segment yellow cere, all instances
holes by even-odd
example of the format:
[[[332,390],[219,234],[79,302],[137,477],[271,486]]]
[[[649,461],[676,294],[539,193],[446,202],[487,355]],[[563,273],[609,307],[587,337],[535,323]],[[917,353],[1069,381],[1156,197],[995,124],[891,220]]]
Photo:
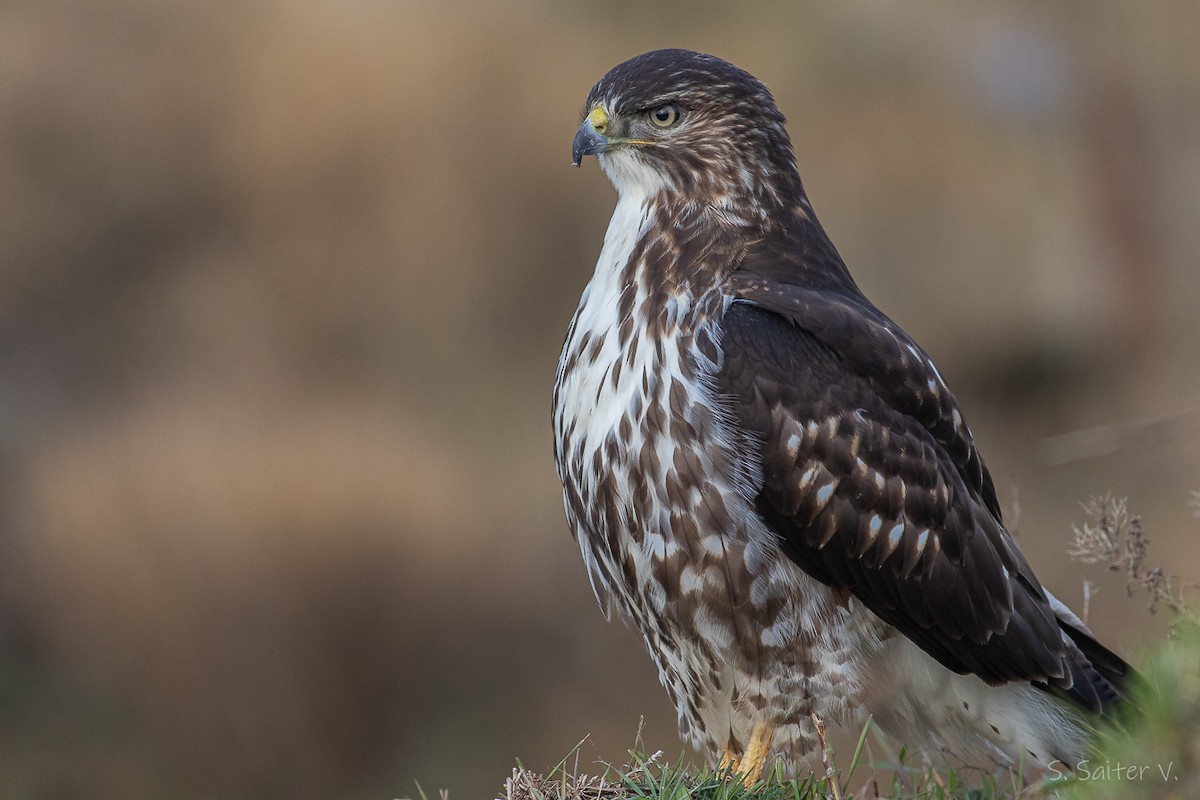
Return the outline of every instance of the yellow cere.
[[[603,133],[609,122],[609,114],[601,107],[597,105],[589,114],[587,118],[596,132]]]

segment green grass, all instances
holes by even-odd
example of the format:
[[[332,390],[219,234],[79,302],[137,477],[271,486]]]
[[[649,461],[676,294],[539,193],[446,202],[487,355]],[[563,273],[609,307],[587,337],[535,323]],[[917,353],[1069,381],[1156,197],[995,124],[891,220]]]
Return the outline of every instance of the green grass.
[[[989,774],[907,764],[904,750],[895,761],[878,765],[862,759],[869,728],[863,729],[853,754],[841,770],[832,757],[827,771],[786,778],[778,768],[759,782],[749,785],[728,771],[709,767],[693,768],[680,759],[673,762],[663,761],[661,752],[649,755],[642,751],[630,751],[627,765],[600,763],[590,772],[579,769],[579,745],[544,776],[518,766],[498,797],[502,800],[814,800],[818,798],[923,798],[929,800],[991,800],[1031,796],[1030,792],[1040,793],[1040,787],[1026,785],[1016,773],[1005,769]]]
[[[1142,680],[1133,690],[1129,714],[1100,730],[1088,759],[1074,774],[1057,769],[1027,780],[1015,770],[999,769],[993,772],[928,765],[901,750],[897,757],[876,762],[863,756],[871,750],[869,739],[885,740],[870,727],[864,729],[852,754],[844,759],[830,753],[829,768],[787,779],[777,770],[749,787],[726,771],[663,759],[661,752],[648,756],[643,748],[629,752],[629,760],[621,765],[603,762],[581,766],[581,741],[552,769],[540,774],[518,765],[499,793],[500,800],[814,800],[818,798],[921,800],[1016,800],[1020,798],[1061,798],[1065,800],[1119,799],[1193,800],[1200,797],[1200,629],[1181,624],[1175,637],[1142,660]]]

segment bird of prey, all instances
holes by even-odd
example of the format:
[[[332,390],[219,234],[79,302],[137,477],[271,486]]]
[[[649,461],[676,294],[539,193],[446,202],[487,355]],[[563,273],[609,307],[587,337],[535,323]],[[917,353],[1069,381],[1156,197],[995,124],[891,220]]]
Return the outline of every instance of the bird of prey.
[[[594,154],[619,194],[596,266],[567,331],[554,390],[555,455],[568,519],[605,616],[615,610],[639,630],[678,713],[682,736],[702,752],[754,780],[777,758],[792,768],[815,758],[818,724],[861,725],[868,714],[899,740],[937,753],[1047,766],[1077,764],[1093,721],[1121,701],[1130,669],[1041,584],[1004,525],[995,489],[955,398],[925,351],[862,294],[816,217],[800,181],[785,121],[767,87],[748,73],[714,56],[670,48],[642,54],[613,68],[592,87],[572,148],[573,162]]]

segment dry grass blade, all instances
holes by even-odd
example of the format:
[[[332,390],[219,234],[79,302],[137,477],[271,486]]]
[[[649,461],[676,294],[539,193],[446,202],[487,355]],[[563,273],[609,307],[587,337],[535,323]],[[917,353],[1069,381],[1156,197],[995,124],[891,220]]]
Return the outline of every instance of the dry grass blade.
[[[544,776],[530,771],[524,768],[519,767],[513,769],[513,775],[504,782],[504,794],[497,800],[616,800],[627,795],[626,788],[608,781],[602,776],[591,776],[584,774],[577,774],[566,776]]]

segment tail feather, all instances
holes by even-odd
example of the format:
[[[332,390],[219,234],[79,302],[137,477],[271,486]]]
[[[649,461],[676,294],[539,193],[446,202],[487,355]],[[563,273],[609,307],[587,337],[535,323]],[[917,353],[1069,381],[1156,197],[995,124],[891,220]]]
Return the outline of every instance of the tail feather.
[[[1101,644],[1079,617],[1053,595],[1046,592],[1068,647],[1072,680],[1072,686],[1060,691],[1050,690],[1093,714],[1108,714],[1127,701],[1130,681],[1137,674],[1122,658]]]
[[[1091,710],[1097,713],[1108,713],[1127,700],[1130,680],[1135,673],[1125,661],[1097,641],[1089,632],[1078,629],[1060,620],[1060,626],[1072,642],[1079,658],[1072,663],[1072,671],[1076,674],[1076,682],[1083,681],[1090,687],[1097,703]]]

